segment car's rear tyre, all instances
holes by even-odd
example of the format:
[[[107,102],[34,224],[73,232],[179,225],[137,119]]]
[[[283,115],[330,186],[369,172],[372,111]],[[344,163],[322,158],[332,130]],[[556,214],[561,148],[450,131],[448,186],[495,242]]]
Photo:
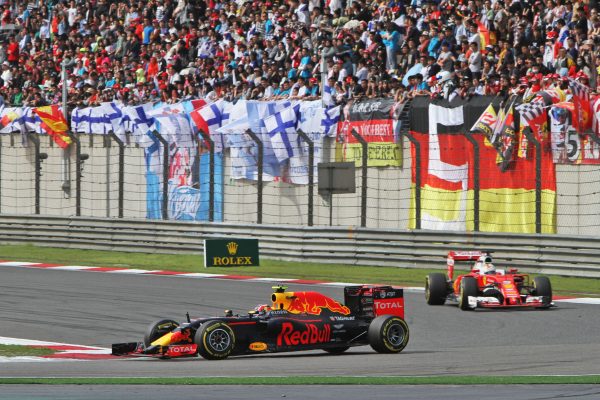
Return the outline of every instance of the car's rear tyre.
[[[471,296],[477,297],[478,293],[478,288],[477,281],[475,278],[467,276],[462,278],[460,285],[459,304],[459,308],[462,310],[469,310],[473,309],[469,307],[468,297]]]
[[[349,349],[351,347],[349,346],[341,346],[337,347],[333,347],[325,348],[323,350],[331,354],[339,354],[343,353]]]
[[[432,305],[442,305],[445,303],[447,295],[447,283],[445,275],[441,273],[431,273],[426,277],[425,288],[425,295],[427,304]]]
[[[409,339],[409,329],[407,323],[401,318],[397,316],[383,315],[375,318],[370,324],[368,330],[368,341],[372,348],[379,353],[400,353],[406,346]]]
[[[544,276],[539,276],[534,278],[533,285],[535,289],[535,295],[539,296],[543,296],[548,299],[544,302],[544,307],[548,307],[552,301],[552,289],[550,281],[548,277]]]
[[[231,327],[224,322],[220,321],[211,321],[202,325],[195,334],[194,341],[198,348],[198,352],[203,358],[211,360],[218,360],[227,358],[232,352],[235,347],[235,335]]]
[[[148,327],[144,336],[144,343],[146,347],[150,346],[152,342],[153,342],[168,333],[172,331],[180,325],[176,321],[169,319],[163,319],[154,322]]]

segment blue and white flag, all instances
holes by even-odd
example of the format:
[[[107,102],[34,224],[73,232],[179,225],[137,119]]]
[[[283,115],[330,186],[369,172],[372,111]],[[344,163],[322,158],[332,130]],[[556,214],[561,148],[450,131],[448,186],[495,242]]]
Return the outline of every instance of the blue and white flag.
[[[272,181],[276,177],[281,176],[281,167],[279,161],[275,155],[270,137],[265,126],[265,120],[270,116],[293,104],[288,101],[274,101],[270,102],[258,101],[247,101],[247,112],[251,130],[259,137],[263,144],[263,181]]]
[[[325,84],[323,85],[322,102],[324,107],[333,106],[335,103],[333,96],[333,94],[334,88]]]
[[[335,107],[331,107],[323,110],[323,118],[321,121],[321,126],[323,127],[323,131],[325,135],[331,137],[335,137],[337,133],[337,126],[340,118],[340,114],[341,106],[337,106]]]
[[[137,106],[129,106],[123,108],[123,117],[122,122],[124,127],[127,132],[131,132],[136,143],[145,148],[152,146],[154,144],[154,140],[149,137],[148,133],[154,124],[154,119],[146,114],[146,112],[152,110],[152,104],[144,104]]]
[[[298,119],[299,105],[288,107],[268,117],[264,120],[266,128],[270,138],[274,154],[279,162],[281,162],[293,157],[298,147],[298,142],[297,123]]]
[[[196,121],[195,118],[195,114],[199,115],[206,124],[208,128],[208,133],[211,137],[214,143],[214,150],[217,154],[223,151],[224,143],[224,135],[216,130],[221,127],[223,122],[223,108],[226,102],[222,100],[217,101],[206,105],[196,110],[191,113],[192,120]]]
[[[107,134],[111,131],[118,135],[121,140],[125,141],[125,128],[122,121],[123,119],[122,104],[115,102],[104,102],[100,106],[74,110],[71,117],[71,129],[75,132],[91,134]]]
[[[305,133],[309,133],[318,132],[322,130],[321,124],[321,120],[323,116],[323,109],[322,105],[320,101],[316,100],[317,101],[303,101],[299,103],[299,116],[297,125],[298,129]]]
[[[183,103],[178,103],[166,105],[162,104],[154,109],[146,112],[146,114],[154,119],[154,124],[151,129],[158,131],[165,140],[170,144],[175,144],[179,147],[186,148],[194,147],[195,143],[193,139],[193,135],[192,128]]]

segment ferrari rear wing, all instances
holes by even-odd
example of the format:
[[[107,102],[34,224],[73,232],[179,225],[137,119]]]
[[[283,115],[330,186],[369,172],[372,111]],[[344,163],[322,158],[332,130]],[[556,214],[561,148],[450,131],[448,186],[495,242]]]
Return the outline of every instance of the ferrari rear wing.
[[[447,260],[448,278],[453,281],[453,277],[455,261],[476,261],[482,256],[489,255],[489,252],[475,251],[450,251],[447,256]]]

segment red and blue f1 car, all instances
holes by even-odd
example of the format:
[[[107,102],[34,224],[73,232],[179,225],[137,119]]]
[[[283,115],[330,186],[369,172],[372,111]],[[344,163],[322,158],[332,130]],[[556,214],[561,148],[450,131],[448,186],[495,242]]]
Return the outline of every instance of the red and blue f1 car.
[[[403,290],[387,286],[349,286],[344,288],[344,305],[320,293],[311,291],[289,292],[286,287],[276,286],[271,297],[271,304],[259,306],[246,315],[238,316],[227,309],[223,317],[200,318],[181,323],[168,319],[157,321],[149,326],[142,342],[112,344],[112,355],[131,355],[167,358],[199,355],[207,359],[215,360],[240,355],[320,349],[333,354],[341,353],[353,346],[369,345],[376,351],[382,353],[400,353],[409,341],[409,329],[404,319],[404,305]]]

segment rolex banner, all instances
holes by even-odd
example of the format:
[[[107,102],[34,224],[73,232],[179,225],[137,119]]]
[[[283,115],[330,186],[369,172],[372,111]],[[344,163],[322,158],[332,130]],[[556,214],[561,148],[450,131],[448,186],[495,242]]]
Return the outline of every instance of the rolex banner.
[[[355,161],[357,166],[362,165],[362,146],[359,140],[352,133],[353,131],[365,140],[368,144],[368,166],[402,166],[402,155],[401,146],[398,142],[399,121],[395,118],[403,104],[395,103],[393,99],[381,98],[371,99],[351,102],[344,107],[338,126],[338,134],[336,148],[336,161]]]
[[[234,239],[229,238],[225,239],[208,239],[204,240],[204,267],[227,267],[250,266],[259,266],[259,260],[258,239]]]
[[[475,147],[464,134],[473,126],[492,101],[491,97],[479,96],[466,101],[461,100],[450,103],[444,100],[433,100],[423,97],[416,97],[412,102],[410,126],[411,134],[417,139],[420,149],[421,229],[464,231],[474,231],[474,192],[476,176],[479,180],[479,231],[498,232],[536,233],[536,172],[534,150],[529,158],[514,158],[503,172],[497,165],[497,149],[485,145],[485,134],[474,134],[470,136],[476,141],[479,149],[479,169],[475,170]],[[546,145],[542,155],[542,192],[541,196],[542,233],[556,233],[556,179],[552,155]],[[416,163],[412,164],[413,189],[410,227],[415,229],[415,201]],[[417,149],[411,145],[412,159],[417,161]]]

